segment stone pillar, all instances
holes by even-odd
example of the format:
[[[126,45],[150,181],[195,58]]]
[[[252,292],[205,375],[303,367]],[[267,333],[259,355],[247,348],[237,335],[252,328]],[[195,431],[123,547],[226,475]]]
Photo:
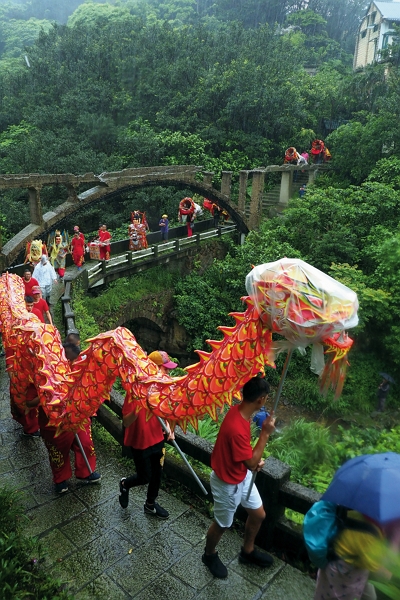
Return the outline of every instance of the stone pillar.
[[[239,185],[238,206],[238,210],[244,212],[245,210],[246,194],[247,190],[248,176],[248,171],[241,170],[239,174]]]
[[[252,188],[250,208],[250,213],[248,221],[248,225],[249,229],[254,229],[259,225],[262,215],[262,194],[264,189],[265,171],[253,171]]]
[[[40,187],[35,188],[31,187],[28,190],[29,199],[30,215],[30,220],[32,224],[39,225],[43,225],[42,210],[40,198]]]
[[[231,192],[232,172],[230,171],[223,171],[222,173],[221,186],[221,193],[227,196],[230,200],[231,196]]]
[[[68,193],[68,202],[74,203],[79,202],[79,199],[76,192],[76,186],[72,184],[69,183],[64,185],[67,189]]]
[[[291,195],[292,179],[292,171],[286,170],[288,171],[282,171],[281,182],[280,194],[279,201],[279,205],[285,207],[287,206]]]
[[[212,181],[214,176],[214,172],[203,171],[203,182],[204,184],[212,186],[213,185]]]
[[[317,171],[317,169],[310,169],[308,172],[308,184],[312,184],[315,182]]]

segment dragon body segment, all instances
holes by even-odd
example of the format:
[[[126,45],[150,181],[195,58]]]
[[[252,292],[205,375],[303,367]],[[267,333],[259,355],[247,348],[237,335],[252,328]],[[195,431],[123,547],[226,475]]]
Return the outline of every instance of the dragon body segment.
[[[162,373],[140,346],[131,332],[122,326],[88,340],[89,346],[72,365],[66,359],[58,331],[52,326],[40,323],[35,316],[25,310],[22,280],[17,276],[6,273],[0,279],[0,324],[7,353],[7,367],[10,373],[12,395],[15,402],[25,408],[26,389],[33,383],[38,391],[41,404],[49,419],[49,424],[61,430],[76,431],[85,425],[103,402],[108,399],[113,384],[118,376],[126,393],[126,402],[132,403],[133,410],[145,409],[150,419],[152,413],[169,421],[172,427],[178,424],[185,430],[189,422],[197,427],[197,420],[207,414],[217,420],[217,409],[231,403],[233,398],[250,378],[263,371],[265,364],[274,367],[274,357],[280,342],[272,339],[272,333],[280,334],[289,347],[304,346],[326,341],[331,358],[326,365],[322,380],[325,391],[332,383],[342,389],[347,361],[346,357],[353,341],[343,332],[346,325],[353,326],[356,321],[357,300],[355,294],[337,282],[335,283],[352,293],[341,300],[306,280],[304,273],[300,275],[284,260],[254,268],[246,285],[252,296],[245,297],[246,311],[230,313],[235,322],[234,326],[217,328],[224,334],[220,341],[208,340],[212,352],[197,351],[200,361],[186,368],[187,374],[176,379]]]

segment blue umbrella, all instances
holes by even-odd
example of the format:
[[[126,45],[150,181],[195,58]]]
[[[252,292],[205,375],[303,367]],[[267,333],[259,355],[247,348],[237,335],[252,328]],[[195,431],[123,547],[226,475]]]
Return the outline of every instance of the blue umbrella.
[[[330,485],[321,499],[358,511],[374,520],[381,525],[400,518],[400,454],[388,452],[387,453],[362,455],[348,461],[336,472]]]

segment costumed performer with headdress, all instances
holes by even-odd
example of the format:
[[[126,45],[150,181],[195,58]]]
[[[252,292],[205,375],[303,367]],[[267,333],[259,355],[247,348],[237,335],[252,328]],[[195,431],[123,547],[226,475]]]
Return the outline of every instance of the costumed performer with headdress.
[[[54,236],[54,240],[50,247],[51,249],[50,257],[50,261],[52,265],[62,281],[65,273],[66,267],[66,256],[69,251],[68,245],[68,241],[62,237],[60,230],[56,230]],[[66,237],[65,234],[64,232],[64,237]]]
[[[37,239],[27,242],[26,248],[26,252],[25,263],[29,263],[35,266],[39,263],[42,255],[48,255],[46,244],[39,239]]]

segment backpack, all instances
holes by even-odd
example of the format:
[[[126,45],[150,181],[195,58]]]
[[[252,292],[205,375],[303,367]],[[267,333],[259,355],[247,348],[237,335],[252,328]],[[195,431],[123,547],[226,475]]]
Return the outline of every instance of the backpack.
[[[310,561],[319,568],[324,568],[329,562],[338,558],[334,551],[334,542],[336,538],[343,529],[350,529],[367,533],[379,537],[378,529],[374,525],[348,517],[346,509],[331,502],[322,500],[314,504],[305,516],[303,526],[303,534],[306,547]]]

